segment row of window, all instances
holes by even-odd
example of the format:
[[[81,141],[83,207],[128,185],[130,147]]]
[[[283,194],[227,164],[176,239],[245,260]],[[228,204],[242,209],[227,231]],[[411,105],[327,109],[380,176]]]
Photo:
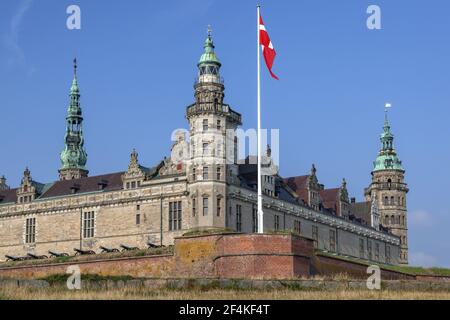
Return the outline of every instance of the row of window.
[[[209,212],[209,197],[203,197],[202,200],[202,215],[204,216],[208,216]],[[222,206],[222,196],[217,196],[216,199],[216,214],[218,217],[221,216]],[[192,215],[193,217],[197,216],[197,198],[193,198],[192,203]]]
[[[208,131],[209,127],[209,123],[208,119],[203,119],[203,131]],[[216,128],[217,130],[221,130],[222,128],[222,124],[221,120],[217,120],[216,123]]]
[[[141,185],[141,181],[134,181],[130,182],[127,182],[126,185],[126,189],[135,189],[140,187]]]
[[[205,166],[202,169],[202,180],[209,180],[209,167]],[[222,176],[222,171],[221,167],[217,167],[216,170],[215,175],[215,179],[217,180],[221,180]],[[194,168],[192,170],[192,179],[193,181],[197,181],[197,170],[198,169]]]
[[[30,195],[26,196],[20,196],[18,200],[19,200],[19,203],[28,203],[32,202],[32,196]]]
[[[384,222],[386,225],[390,225],[395,224],[405,226],[406,224],[406,220],[404,215],[390,215],[392,216],[386,215],[384,218]]]
[[[383,205],[387,205],[396,206],[394,205],[402,206],[406,206],[406,202],[404,197],[398,197],[396,198],[393,196],[390,197],[385,195],[383,198]]]
[[[169,231],[180,230],[182,229],[182,201],[177,201],[175,202],[170,202],[169,205],[168,227]],[[89,239],[95,237],[95,211],[90,211],[88,212],[84,212],[82,218],[82,233],[83,239]],[[34,244],[36,241],[36,218],[26,218],[25,235],[25,244]],[[136,225],[141,225],[141,216],[140,205],[136,205],[136,210],[135,221]],[[207,205],[206,208],[207,211]]]

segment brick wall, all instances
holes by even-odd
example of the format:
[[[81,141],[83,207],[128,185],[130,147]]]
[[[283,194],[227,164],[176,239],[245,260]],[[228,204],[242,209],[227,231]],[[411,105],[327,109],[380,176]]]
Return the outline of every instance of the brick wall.
[[[72,262],[60,264],[51,264],[15,267],[0,267],[0,277],[7,277],[25,279],[33,279],[45,277],[54,274],[64,274],[70,265],[79,265],[82,274],[97,274],[103,276],[126,276],[154,278],[192,277],[215,278],[268,278],[279,279],[310,275],[310,258],[313,252],[311,240],[289,235],[222,234],[217,235],[185,237],[175,239],[174,255],[106,259]]]

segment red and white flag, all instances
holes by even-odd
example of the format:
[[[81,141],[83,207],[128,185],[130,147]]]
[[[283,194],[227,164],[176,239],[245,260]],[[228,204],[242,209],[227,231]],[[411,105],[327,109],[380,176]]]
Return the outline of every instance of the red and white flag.
[[[263,55],[268,69],[271,75],[274,79],[279,80],[279,78],[272,72],[272,68],[276,55],[276,51],[275,51],[272,43],[269,36],[264,24],[261,15],[260,17],[259,27],[260,33],[260,44],[262,48]]]

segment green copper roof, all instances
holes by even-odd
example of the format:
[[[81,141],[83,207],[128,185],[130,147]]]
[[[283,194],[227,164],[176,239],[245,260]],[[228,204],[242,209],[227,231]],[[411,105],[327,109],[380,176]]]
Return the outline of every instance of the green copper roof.
[[[205,42],[204,47],[204,52],[200,58],[198,65],[198,66],[212,64],[218,65],[220,68],[221,64],[219,60],[214,51],[215,46],[214,45],[212,38],[211,32],[209,30],[208,36]]]
[[[76,58],[74,61],[74,77],[70,92],[70,103],[68,109],[66,121],[65,147],[60,156],[62,165],[61,169],[81,169],[85,170],[85,166],[87,162],[87,155],[84,149],[84,140],[82,126],[83,119],[82,114],[82,110],[80,104],[80,96],[76,73],[77,69]]]
[[[379,152],[378,156],[374,162],[374,168],[373,172],[385,170],[397,170],[404,171],[401,160],[398,157],[393,144],[394,137],[389,129],[391,128],[386,114],[385,122],[382,133],[380,139],[382,146],[381,150]]]

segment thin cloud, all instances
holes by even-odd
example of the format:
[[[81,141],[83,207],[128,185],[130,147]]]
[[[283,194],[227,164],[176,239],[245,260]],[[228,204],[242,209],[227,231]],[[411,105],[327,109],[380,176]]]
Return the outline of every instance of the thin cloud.
[[[432,215],[427,211],[423,210],[416,210],[418,211],[414,211],[409,214],[409,222],[411,226],[424,227],[429,227],[433,225],[434,223],[434,219]]]
[[[11,20],[9,25],[9,29],[3,37],[3,43],[7,50],[11,51],[11,57],[8,62],[10,66],[14,65],[18,65],[22,67],[26,66],[26,59],[25,54],[23,50],[19,44],[19,36],[22,23],[26,14],[30,8],[34,0],[24,0],[20,2],[20,3]]]
[[[432,256],[422,252],[411,252],[409,256],[410,260],[410,264],[414,266],[431,267],[435,267],[439,264],[436,258]]]

